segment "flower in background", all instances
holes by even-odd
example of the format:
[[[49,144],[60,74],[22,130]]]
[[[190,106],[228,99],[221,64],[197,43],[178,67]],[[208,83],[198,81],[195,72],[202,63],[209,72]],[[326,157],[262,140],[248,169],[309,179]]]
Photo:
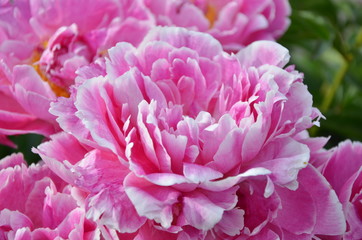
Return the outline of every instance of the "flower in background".
[[[141,1],[130,1],[126,0],[118,1],[111,0],[99,1],[80,1],[68,0],[62,1],[58,0],[50,1],[21,0],[17,1],[2,1],[0,16],[0,50],[1,62],[0,111],[0,134],[9,135],[28,133],[36,133],[48,136],[59,130],[53,116],[48,112],[51,100],[52,102],[59,96],[69,97],[69,87],[75,82],[76,70],[80,67],[89,64],[98,58],[102,57],[105,51],[119,41],[127,41],[136,45],[140,42],[153,23],[151,17],[143,10]],[[9,124],[10,120],[15,124]]]
[[[0,239],[59,239],[99,239],[100,231],[95,223],[85,218],[84,204],[83,202],[86,194],[75,188],[68,185],[51,172],[43,163],[27,167],[22,155],[20,154],[14,154],[0,160],[0,177],[2,184],[0,188]]]
[[[302,80],[302,75],[292,67],[284,68],[289,59],[288,51],[276,43],[263,41],[252,44],[234,56],[222,51],[221,44],[209,35],[180,28],[161,28],[152,29],[137,49],[126,43],[121,43],[110,49],[105,62],[79,69],[79,85],[73,87],[70,98],[60,98],[52,105],[51,110],[64,132],[54,135],[51,141],[41,144],[36,151],[53,171],[66,181],[90,192],[86,202],[88,217],[118,232],[119,237],[131,236],[141,238],[148,232],[148,239],[274,239],[278,236],[287,239],[310,239],[314,234],[339,235],[345,230],[345,222],[339,201],[322,176],[311,166],[307,167],[310,156],[310,148],[299,140],[299,135],[314,124],[313,119],[320,117],[318,110],[312,108],[312,98]]]
[[[291,12],[290,6],[288,0],[256,0],[252,1],[236,0],[231,1],[227,0],[173,0],[165,2],[158,0],[144,0],[146,5],[154,15],[158,25],[169,26],[177,26],[189,28],[189,29],[209,33],[221,42],[225,50],[230,51],[237,51],[241,48],[257,40],[274,40],[281,36],[286,30],[290,23],[289,16]]]
[[[347,224],[347,230],[342,239],[348,240],[361,239],[362,237],[362,159],[362,143],[358,142],[352,142],[349,140],[345,141],[340,143],[338,146],[331,150],[332,155],[322,171],[323,174],[337,194],[342,204]]]

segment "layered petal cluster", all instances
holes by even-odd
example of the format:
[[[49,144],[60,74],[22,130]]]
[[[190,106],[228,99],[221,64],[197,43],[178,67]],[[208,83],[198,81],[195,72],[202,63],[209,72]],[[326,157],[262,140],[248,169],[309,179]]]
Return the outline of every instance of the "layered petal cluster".
[[[145,10],[141,1],[116,0],[94,1],[56,0],[52,1],[24,0],[17,1],[1,1],[0,22],[0,54],[1,60],[0,79],[0,135],[11,135],[32,132],[48,136],[56,132],[58,128],[52,115],[48,112],[51,101],[55,100],[58,96],[69,96],[69,88],[74,82],[76,70],[80,67],[88,64],[101,57],[108,48],[120,41],[126,41],[136,45],[140,42],[153,23],[151,16]],[[16,124],[8,124],[12,120]]]
[[[36,150],[51,169],[66,181],[90,192],[86,200],[87,216],[110,229],[114,229],[113,237],[140,239],[308,239],[315,235],[339,235],[345,230],[345,223],[342,208],[335,193],[317,170],[307,164],[310,158],[310,147],[302,142],[300,135],[314,124],[313,119],[320,117],[319,112],[312,107],[312,98],[302,80],[302,75],[290,67],[283,69],[289,59],[288,51],[276,43],[263,41],[252,44],[234,56],[223,52],[221,44],[209,35],[180,28],[159,27],[151,31],[137,48],[125,43],[121,43],[110,49],[106,60],[81,69],[70,98],[60,98],[52,105],[51,110],[64,132],[53,136],[52,140],[41,145]]]
[[[347,221],[347,230],[343,237],[344,240],[361,239],[362,237],[362,160],[362,143],[358,142],[352,142],[348,140],[340,143],[336,148],[332,149],[332,155],[322,171],[323,174],[336,192],[343,206],[345,217]]]
[[[186,27],[190,29],[209,33],[221,42],[225,50],[230,51],[237,51],[242,47],[258,40],[274,40],[282,35],[290,24],[289,16],[291,11],[288,0],[256,0],[252,1],[238,0],[172,0],[165,2],[161,0],[145,0],[146,5],[154,15],[158,25]]]
[[[27,167],[22,155],[20,154],[14,154],[0,160],[0,177],[2,184],[0,188],[0,239],[50,239],[99,239],[100,232],[95,223],[85,218],[84,201],[85,194],[75,188],[68,185],[51,172],[45,165],[41,163]]]
[[[11,146],[13,145],[10,140],[7,140],[6,136],[30,133],[36,133],[48,136],[59,130],[58,124],[56,122],[54,117],[49,112],[50,102],[55,100],[56,96],[47,83],[43,81],[37,73],[32,67],[25,65],[17,65],[11,70],[7,64],[1,59],[0,64],[0,135],[3,135],[4,142]]]

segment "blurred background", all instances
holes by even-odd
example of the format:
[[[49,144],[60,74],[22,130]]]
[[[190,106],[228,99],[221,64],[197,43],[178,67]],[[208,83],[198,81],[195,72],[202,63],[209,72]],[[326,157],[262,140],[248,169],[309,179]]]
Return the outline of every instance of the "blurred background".
[[[295,64],[297,69],[305,74],[305,82],[314,98],[314,106],[319,108],[327,120],[321,120],[321,127],[313,127],[310,131],[311,136],[331,136],[327,148],[335,146],[341,141],[348,139],[362,142],[362,0],[290,0],[292,8],[291,24],[289,29],[279,42],[290,50],[291,57],[291,64]],[[17,150],[0,145],[0,159],[14,152],[22,152],[30,163],[39,161],[39,157],[31,152],[31,148],[40,144],[43,139],[41,135],[30,134],[10,137],[18,146]]]
[[[312,128],[310,132],[312,136],[331,136],[327,148],[335,146],[341,141],[347,139],[362,141],[362,0],[356,0],[290,0],[292,8],[291,24],[289,29],[279,42],[290,50],[291,61],[299,71],[304,72],[304,80],[313,96],[314,100],[314,106],[319,108],[326,119],[321,121],[321,126]]]

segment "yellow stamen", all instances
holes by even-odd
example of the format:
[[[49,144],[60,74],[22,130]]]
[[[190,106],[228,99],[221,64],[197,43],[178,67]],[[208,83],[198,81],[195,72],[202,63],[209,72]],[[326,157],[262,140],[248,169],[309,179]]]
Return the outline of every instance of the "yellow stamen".
[[[206,10],[205,17],[209,20],[210,24],[210,28],[212,28],[217,17],[217,9],[213,6],[209,4],[208,3]]]

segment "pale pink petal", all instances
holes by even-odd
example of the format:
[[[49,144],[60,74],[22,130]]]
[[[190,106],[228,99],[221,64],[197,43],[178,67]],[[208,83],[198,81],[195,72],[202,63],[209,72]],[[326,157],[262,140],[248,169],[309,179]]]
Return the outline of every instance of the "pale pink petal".
[[[211,201],[208,197],[201,193],[194,192],[194,193],[186,195],[183,200],[184,207],[183,208],[183,213],[187,221],[193,226],[199,229],[204,231],[209,230],[215,226],[222,218],[223,213],[224,209]]]
[[[309,148],[305,145],[298,142],[290,138],[285,138],[271,143],[266,146],[264,150],[262,150],[256,158],[259,166],[264,167],[272,172],[272,177],[273,181],[279,184],[287,185],[292,183],[297,180],[298,171],[306,167],[309,160],[310,154]]]
[[[138,178],[133,175],[129,175],[126,179],[125,184],[125,190],[128,196],[136,208],[137,212],[140,216],[144,216],[155,221],[160,224],[166,229],[170,227],[173,220],[173,205],[177,203],[180,193],[174,190],[170,187],[163,187],[161,188],[146,181]]]
[[[70,183],[74,183],[76,178],[76,174],[70,170],[71,164],[74,164],[84,157],[87,152],[85,148],[72,136],[63,132],[52,136],[52,141],[41,144],[38,148],[33,151],[38,154],[39,154],[46,163],[48,167],[64,180]],[[70,148],[73,151],[69,151]]]
[[[244,66],[255,66],[257,67],[266,64],[274,65],[280,67],[284,67],[290,58],[289,54],[287,49],[276,43],[269,41],[259,41],[252,44],[238,52],[237,56],[240,62]]]

